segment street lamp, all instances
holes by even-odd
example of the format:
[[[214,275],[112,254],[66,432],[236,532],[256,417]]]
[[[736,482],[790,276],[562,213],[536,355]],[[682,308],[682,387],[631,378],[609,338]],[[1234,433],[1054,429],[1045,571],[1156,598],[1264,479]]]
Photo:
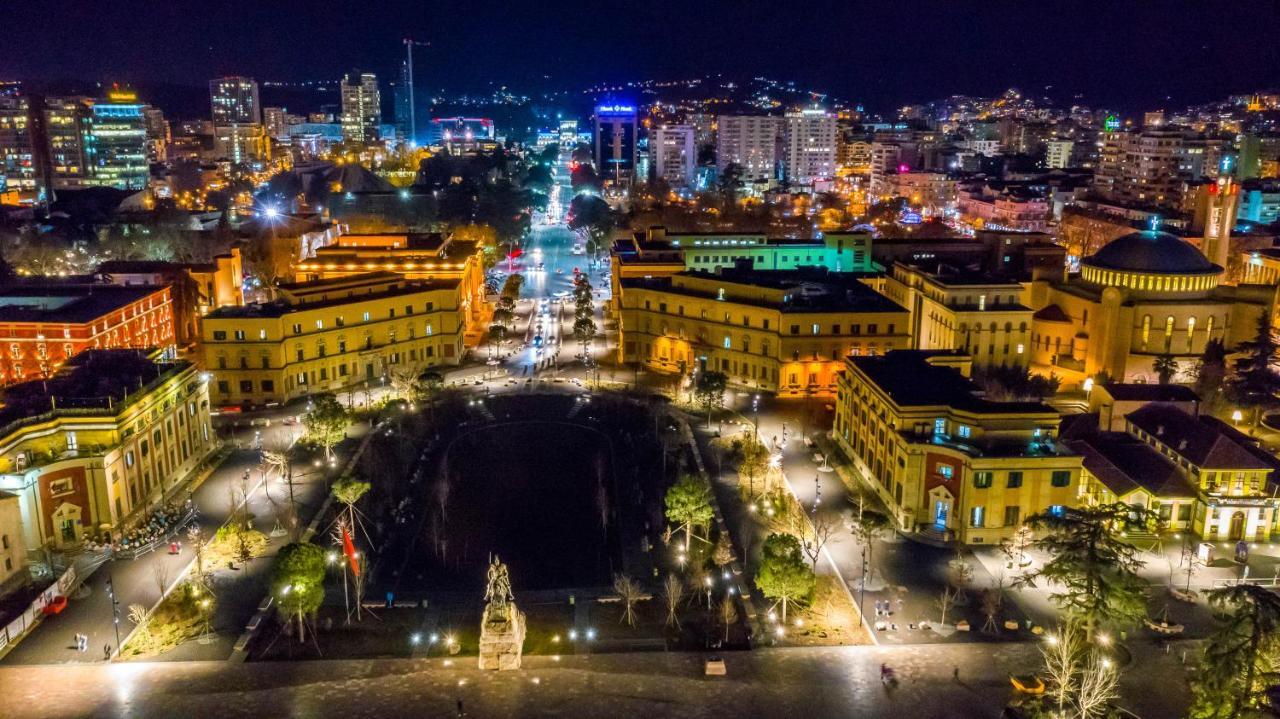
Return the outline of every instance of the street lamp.
[[[754,394],[752,402],[752,408],[754,416],[755,434],[755,438],[758,444],[759,438],[759,404],[760,398],[758,394]]]
[[[1241,410],[1237,409],[1231,413],[1231,418],[1234,424],[1237,425],[1243,420],[1243,414]]]

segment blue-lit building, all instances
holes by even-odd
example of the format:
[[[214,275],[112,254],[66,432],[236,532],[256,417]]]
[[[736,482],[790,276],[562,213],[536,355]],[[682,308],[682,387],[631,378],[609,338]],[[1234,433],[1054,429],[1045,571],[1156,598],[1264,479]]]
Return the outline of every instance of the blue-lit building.
[[[632,103],[610,103],[598,105],[595,109],[595,127],[593,135],[593,152],[598,175],[604,182],[619,185],[628,184],[635,174],[637,159],[637,107]]]
[[[108,93],[107,99],[93,102],[90,111],[89,124],[85,138],[85,153],[87,169],[86,184],[128,190],[140,190],[148,187],[149,169],[147,158],[147,142],[146,121],[143,111],[144,104],[139,102],[134,92],[116,90]]]

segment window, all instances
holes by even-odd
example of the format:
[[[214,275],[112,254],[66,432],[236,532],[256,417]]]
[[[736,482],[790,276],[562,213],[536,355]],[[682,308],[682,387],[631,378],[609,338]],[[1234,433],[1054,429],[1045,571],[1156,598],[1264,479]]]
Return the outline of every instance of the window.
[[[1070,485],[1071,474],[1070,471],[1064,470],[1057,471],[1054,471],[1051,476],[1051,485],[1054,487],[1066,487]]]
[[[315,325],[317,330],[322,330],[324,327],[323,320],[321,319],[316,319],[315,321]]]
[[[985,508],[982,506],[976,506],[971,509],[970,516],[970,526],[976,528],[981,528],[984,526],[985,514]]]
[[[213,333],[213,339],[216,341],[225,341],[227,336],[226,332],[221,330],[215,330]],[[19,353],[15,350],[14,355]]]
[[[229,394],[229,382],[224,380],[220,380],[217,384],[218,392],[223,395]]]
[[[425,334],[430,337],[433,333],[433,328],[431,323],[427,323],[425,327]]]
[[[958,425],[957,430],[957,435],[962,438],[969,438],[971,435],[971,428],[966,425]]]
[[[270,393],[274,392],[274,384],[273,380],[262,380],[261,385],[263,393]]]
[[[723,346],[726,350],[731,348],[731,340],[730,336],[726,335],[723,339]]]
[[[250,380],[241,380],[239,383],[239,389],[242,394],[248,394],[253,392],[253,382]]]
[[[979,471],[974,474],[974,488],[988,488],[992,486],[993,477],[993,473],[989,471]]]
[[[1020,506],[1005,506],[1003,526],[1014,526],[1019,524],[1020,520]]]
[[[259,332],[259,340],[263,340],[267,339],[267,331],[264,329],[260,329]]]
[[[241,341],[245,340],[245,330],[234,330],[234,340]]]
[[[1024,474],[1020,471],[1012,471],[1008,473],[1006,486],[1011,489],[1016,488],[1021,488]]]
[[[820,325],[817,323],[813,323],[811,329],[811,334],[816,335],[820,333]]]
[[[370,313],[366,311],[366,312],[363,313],[363,321],[367,323],[370,319]]]
[[[795,325],[793,324],[790,328],[790,333],[794,335],[798,334],[799,332],[799,325]]]
[[[935,435],[943,436],[947,435],[945,418],[936,418],[934,424],[934,429],[933,431]]]
[[[135,456],[133,450],[127,450],[125,456],[126,465],[129,469],[133,467],[135,463]]]
[[[938,466],[938,473],[948,481],[954,476],[954,468],[948,464],[940,463]]]
[[[1057,517],[1061,517],[1065,515],[1065,505],[1051,505],[1049,508],[1049,513],[1053,516]]]
[[[300,334],[302,331],[302,327],[300,323],[296,323],[292,325],[292,332],[295,334]]]

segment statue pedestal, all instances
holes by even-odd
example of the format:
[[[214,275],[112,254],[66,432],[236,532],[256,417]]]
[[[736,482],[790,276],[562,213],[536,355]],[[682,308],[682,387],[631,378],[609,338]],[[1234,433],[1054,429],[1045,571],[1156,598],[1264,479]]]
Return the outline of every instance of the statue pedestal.
[[[495,608],[493,604],[486,605],[482,621],[479,644],[479,669],[484,670],[511,670],[520,668],[523,644],[526,630],[524,615],[517,609],[514,603],[507,603],[503,608]]]

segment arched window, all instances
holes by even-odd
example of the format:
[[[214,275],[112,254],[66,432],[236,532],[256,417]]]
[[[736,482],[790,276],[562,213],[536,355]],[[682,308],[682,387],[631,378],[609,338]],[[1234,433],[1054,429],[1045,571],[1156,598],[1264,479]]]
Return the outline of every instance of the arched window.
[[[1141,345],[1143,350],[1147,348],[1149,340],[1149,336],[1151,325],[1151,315],[1144,315],[1142,321]]]
[[[1167,353],[1171,348],[1171,343],[1174,326],[1174,320],[1173,316],[1168,316],[1166,319],[1164,336],[1165,334],[1164,344],[1164,348]]]
[[[1205,331],[1206,333],[1206,342],[1212,340],[1212,334],[1214,327],[1214,317],[1215,316],[1211,315],[1207,318]]]
[[[1196,322],[1196,318],[1192,316],[1187,319],[1187,329],[1188,351],[1192,351],[1194,340],[1194,333]]]

